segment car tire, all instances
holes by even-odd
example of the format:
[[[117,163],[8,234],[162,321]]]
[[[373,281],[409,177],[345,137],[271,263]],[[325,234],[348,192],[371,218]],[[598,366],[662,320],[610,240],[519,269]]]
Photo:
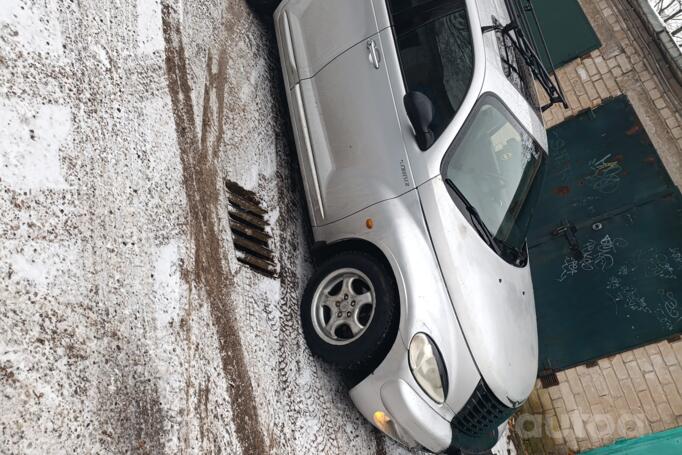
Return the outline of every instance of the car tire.
[[[253,10],[260,14],[271,16],[274,12],[277,7],[281,2],[281,0],[247,0],[247,4],[249,4]]]
[[[307,343],[312,352],[328,363],[347,371],[373,371],[385,357],[396,339],[399,322],[399,298],[393,274],[387,264],[366,252],[350,251],[337,254],[323,262],[312,275],[304,292],[301,305],[302,328]]]

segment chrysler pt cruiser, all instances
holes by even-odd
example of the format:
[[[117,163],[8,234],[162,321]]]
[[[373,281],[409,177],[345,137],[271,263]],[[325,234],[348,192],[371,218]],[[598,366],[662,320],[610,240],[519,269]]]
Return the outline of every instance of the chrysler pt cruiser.
[[[352,400],[362,414],[380,430],[406,446],[447,453],[478,452],[491,449],[510,416],[526,400],[534,386],[539,359],[534,297],[525,239],[547,159],[547,140],[534,87],[534,80],[550,104],[564,101],[560,90],[543,67],[521,23],[527,17],[513,0],[284,0],[273,13],[285,88],[319,263],[301,299],[302,330],[312,352],[345,372]],[[259,7],[275,6],[271,0],[252,0]]]

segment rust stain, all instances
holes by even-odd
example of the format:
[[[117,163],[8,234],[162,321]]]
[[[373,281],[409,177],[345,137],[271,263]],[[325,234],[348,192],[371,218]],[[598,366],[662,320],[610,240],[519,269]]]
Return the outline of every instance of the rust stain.
[[[213,57],[209,52],[207,64],[207,80],[204,86],[201,134],[197,130],[194,120],[191,84],[178,13],[171,5],[162,4],[162,20],[165,45],[165,63],[183,175],[183,180],[188,206],[188,228],[193,248],[194,261],[183,274],[191,287],[196,286],[204,290],[208,300],[212,317],[217,330],[223,371],[230,385],[227,390],[233,410],[235,433],[244,454],[266,454],[266,447],[256,407],[253,388],[246,365],[242,343],[230,303],[230,294],[233,278],[223,261],[218,212],[219,194],[219,179],[215,161],[223,138],[228,59],[226,49],[221,49],[217,58],[217,71],[213,71]],[[207,401],[207,396],[200,396],[201,401]]]
[[[629,136],[633,136],[639,133],[642,129],[642,125],[638,123],[637,123],[634,125],[626,131],[626,135]]]
[[[555,195],[563,197],[568,195],[571,191],[571,188],[568,186],[558,186],[560,187],[556,187],[552,190]]]

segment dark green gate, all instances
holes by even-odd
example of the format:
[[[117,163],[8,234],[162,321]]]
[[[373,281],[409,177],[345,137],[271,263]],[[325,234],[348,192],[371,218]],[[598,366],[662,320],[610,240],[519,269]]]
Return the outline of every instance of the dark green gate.
[[[532,17],[534,13],[544,36],[554,68],[557,68],[600,47],[600,42],[577,0],[517,0],[526,12],[528,21],[524,25],[530,32],[535,42],[541,59],[547,68],[552,69],[540,41],[538,30]],[[529,3],[533,8],[528,8]]]
[[[663,167],[654,148],[627,99],[622,96],[593,111],[587,112],[550,130],[550,154],[549,167],[538,209],[529,236],[530,253],[537,308],[540,343],[540,371],[562,369],[672,336],[682,331],[682,198]]]

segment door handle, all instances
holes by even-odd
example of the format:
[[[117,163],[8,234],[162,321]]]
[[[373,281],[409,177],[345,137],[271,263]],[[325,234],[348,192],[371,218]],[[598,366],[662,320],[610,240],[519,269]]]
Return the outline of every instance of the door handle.
[[[369,62],[373,65],[375,69],[379,69],[380,67],[381,56],[378,48],[373,38],[367,41],[367,48],[369,52]]]

